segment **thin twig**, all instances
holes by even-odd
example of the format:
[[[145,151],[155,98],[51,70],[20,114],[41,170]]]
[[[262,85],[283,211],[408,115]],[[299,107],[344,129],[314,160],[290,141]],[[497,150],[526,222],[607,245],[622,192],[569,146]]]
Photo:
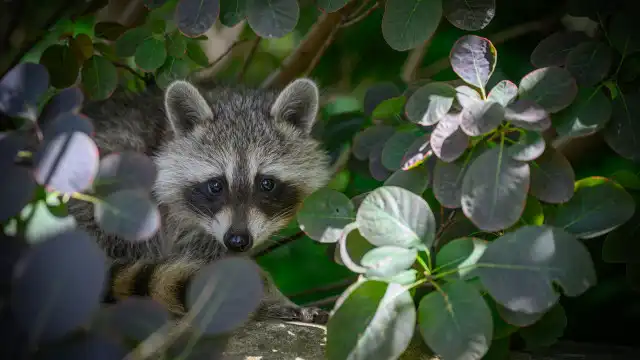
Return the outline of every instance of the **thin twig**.
[[[428,48],[431,43],[431,37],[425,41],[412,50],[409,54],[403,66],[402,73],[402,78],[405,83],[409,84],[414,80],[416,72],[421,63]]]
[[[306,76],[312,72],[319,62],[322,56],[325,52],[328,47],[332,44],[335,36],[340,28],[339,26],[333,29],[312,60],[308,67],[302,75]]]
[[[278,241],[266,248],[262,250],[254,255],[252,256],[255,258],[263,256],[273,251],[281,246],[285,245],[293,241],[303,237],[306,234],[302,231],[300,231],[284,239]]]
[[[249,41],[250,40],[243,39],[245,40],[238,40],[231,44],[231,46],[217,58],[212,62],[208,65],[202,69],[198,70],[200,71],[212,68],[216,65],[223,59],[234,49],[238,46],[245,43]]]
[[[340,294],[336,295],[335,295],[327,297],[326,298],[311,302],[303,304],[303,306],[308,307],[320,307],[330,305],[335,303],[337,299],[342,295]]]
[[[237,82],[241,82],[254,56],[259,46],[260,42],[262,38],[261,37],[256,35],[256,37],[253,41],[252,46],[247,56],[244,61],[243,65],[240,71],[237,76]]]
[[[488,37],[494,45],[497,45],[532,32],[545,30],[558,21],[559,17],[556,13],[552,16],[547,18],[526,23],[507,29],[489,36]],[[418,72],[420,78],[430,78],[435,75],[446,69],[450,66],[450,60],[448,56],[433,63],[429,66]]]
[[[351,276],[351,277],[329,284],[317,287],[311,288],[313,289],[308,289],[291,294],[287,294],[287,297],[297,297],[301,296],[310,295],[322,292],[336,290],[349,286],[357,280],[358,276]]]
[[[147,80],[144,76],[135,71],[134,69],[127,65],[123,63],[116,61],[112,61],[112,62],[115,66],[126,70],[143,81],[146,82]]]
[[[348,27],[353,25],[361,21],[367,17],[375,10],[379,7],[379,3],[377,1],[376,3],[364,12],[358,15],[352,17],[343,22],[339,27],[342,28]]]

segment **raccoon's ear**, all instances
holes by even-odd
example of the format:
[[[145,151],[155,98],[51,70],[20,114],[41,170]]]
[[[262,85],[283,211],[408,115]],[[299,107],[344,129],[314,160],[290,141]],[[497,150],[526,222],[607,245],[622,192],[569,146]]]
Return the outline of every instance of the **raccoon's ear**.
[[[188,131],[198,122],[212,119],[213,115],[211,109],[206,101],[195,86],[185,81],[181,80],[176,80],[167,87],[165,94],[165,110],[174,131],[178,134]]]
[[[289,122],[295,126],[300,128],[307,133],[310,132],[315,121],[319,105],[319,91],[317,85],[311,79],[301,78],[292,82],[281,91],[271,108],[271,114],[274,118]]]

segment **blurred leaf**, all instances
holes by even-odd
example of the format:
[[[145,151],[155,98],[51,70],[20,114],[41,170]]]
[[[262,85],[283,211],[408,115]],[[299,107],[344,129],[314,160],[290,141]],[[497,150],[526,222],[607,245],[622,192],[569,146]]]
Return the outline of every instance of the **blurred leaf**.
[[[130,29],[123,33],[117,40],[115,44],[115,49],[117,56],[122,57],[129,57],[133,56],[136,52],[137,47],[144,41],[151,38],[152,34],[151,30],[147,27],[142,26]]]
[[[68,87],[74,84],[78,77],[80,69],[80,65],[75,55],[69,46],[56,44],[49,47],[44,51],[40,59],[40,63],[46,67],[50,77],[51,85],[59,89]]]
[[[322,9],[329,13],[338,11],[340,9],[346,5],[349,0],[318,0],[317,4],[318,8]]]
[[[551,346],[561,338],[567,325],[567,318],[564,309],[561,304],[558,303],[542,316],[542,318],[533,325],[520,329],[519,333],[525,341],[527,349],[534,349]]]
[[[492,101],[498,102],[504,107],[505,107],[512,103],[518,94],[518,89],[517,85],[512,82],[508,80],[501,80],[492,88],[487,97],[487,100]]]
[[[552,218],[548,218],[547,224],[560,227],[582,239],[590,239],[607,233],[628,221],[633,215],[635,211],[635,203],[633,197],[618,184],[608,179],[600,177],[588,177],[575,182],[575,193],[569,201],[557,207],[554,212]]]
[[[640,90],[630,94],[621,93],[612,103],[612,112],[610,121],[607,124],[603,131],[603,136],[606,142],[616,153],[625,158],[635,161],[640,160],[640,121],[636,120],[640,118]]]
[[[249,26],[259,36],[263,38],[281,38],[293,31],[298,22],[300,13],[298,2],[295,0],[272,0],[267,2],[260,0],[247,0],[246,4],[247,8],[246,12]]]
[[[560,152],[552,147],[547,147],[544,152],[531,166],[531,182],[529,192],[538,199],[545,202],[554,204],[565,203],[570,200],[574,193],[575,173],[568,159]]]
[[[32,172],[30,168],[17,165],[15,161],[19,152],[27,147],[27,140],[16,132],[6,132],[0,134],[0,171],[3,175],[0,179],[0,196],[3,200],[0,209],[0,223],[4,223],[10,218],[19,214],[20,212],[32,199],[37,187]]]
[[[573,76],[579,86],[594,86],[605,79],[610,70],[613,59],[613,55],[608,45],[599,41],[588,41],[580,44],[571,50],[567,57],[565,67]]]
[[[58,217],[53,215],[49,209],[45,201],[40,200],[34,203],[29,204],[22,210],[23,214],[29,214],[30,216],[24,235],[25,240],[31,244],[35,244],[60,233],[73,230],[76,228],[76,219],[72,216]]]
[[[458,281],[442,285],[442,291],[433,291],[422,298],[418,308],[418,326],[425,343],[439,355],[445,359],[454,359],[465,358],[477,360],[481,359],[488,350],[492,339],[493,325],[490,309],[480,294],[473,286],[462,281]]]
[[[519,86],[519,94],[520,98],[531,99],[550,113],[556,113],[568,107],[574,100],[578,92],[578,88],[575,80],[572,76],[566,69],[555,66],[551,66],[532,71],[521,79]]]
[[[430,145],[433,152],[438,158],[445,162],[451,162],[457,160],[465,151],[469,143],[469,138],[461,128],[460,125],[460,116],[449,114],[447,114],[436,126],[430,137]]]
[[[636,190],[640,190],[640,176],[637,174],[625,169],[622,169],[610,175],[611,180],[615,181],[624,187],[629,189]]]
[[[632,13],[623,11],[620,11],[613,14],[611,20],[610,18],[608,35],[613,46],[620,54],[628,55],[640,51],[640,33],[636,16]]]
[[[96,37],[112,41],[116,41],[127,29],[126,27],[121,24],[117,22],[109,21],[99,22],[95,24],[94,31]]]
[[[121,151],[123,152],[112,153],[102,157],[100,161],[98,174],[94,184],[94,193],[102,195],[106,195],[121,190],[130,189],[151,190],[157,177],[157,167],[151,158],[144,154],[132,151]]]
[[[526,226],[504,235],[489,243],[484,253],[478,262],[491,265],[475,269],[482,283],[496,302],[510,310],[527,314],[544,312],[556,304],[560,295],[553,287],[553,283],[559,284],[567,296],[578,296],[596,283],[596,275],[592,260],[585,246],[572,235],[561,228],[542,226]]]
[[[180,0],[176,8],[174,19],[181,33],[188,37],[193,38],[204,34],[214,25],[220,13],[220,5],[219,0]]]
[[[34,112],[39,100],[45,93],[49,86],[50,78],[46,67],[40,64],[28,63],[19,63],[5,74],[0,81],[0,112],[12,117],[17,116],[24,116],[31,112]]]
[[[93,43],[91,39],[88,35],[84,34],[80,34],[75,37],[69,40],[69,44],[79,62],[83,62],[88,59],[92,56],[94,52]]]
[[[408,347],[414,332],[416,321],[416,309],[410,294],[402,285],[393,283],[389,284],[381,281],[369,280],[355,283],[346,290],[337,301],[327,326],[327,337],[326,354],[329,359],[366,358],[398,358]],[[382,336],[381,331],[396,334],[392,337]]]
[[[157,233],[159,229],[161,220],[159,210],[154,201],[144,192],[138,189],[123,189],[109,194],[101,201],[94,206],[94,216],[98,224],[103,231],[109,234],[116,235],[130,241],[145,241],[149,239]]]
[[[602,247],[602,258],[605,262],[612,263],[640,263],[640,211],[636,210],[633,216],[627,221],[619,227],[609,233],[606,237]]]
[[[38,359],[51,359],[82,360],[87,358],[98,359],[124,359],[130,351],[126,347],[107,336],[99,336],[95,334],[84,332],[75,337],[71,337],[65,341],[58,342],[49,346],[44,346],[39,348],[34,357]]]
[[[474,35],[464,35],[455,42],[451,50],[450,56],[450,60],[453,71],[465,82],[478,88],[484,89],[489,79],[494,72],[497,60],[497,51],[492,43],[488,39]]]
[[[91,100],[103,100],[109,98],[116,88],[118,81],[118,75],[117,70],[113,64],[105,58],[98,55],[94,55],[90,59],[86,61],[82,70],[82,85],[85,92]]]
[[[240,22],[244,20],[246,16],[246,0],[220,0],[220,13],[219,17],[222,24],[227,27],[232,27],[236,25]]]
[[[612,106],[611,102],[602,91],[596,88],[588,87],[580,87],[575,101],[567,108],[556,114],[553,119],[555,129],[559,138],[565,141],[571,138],[590,135],[604,128],[612,116]]]
[[[384,144],[395,132],[394,128],[388,125],[375,125],[365,129],[365,130],[358,133],[354,136],[352,151],[355,157],[360,160],[366,160],[371,152],[372,148],[378,144]]]
[[[187,56],[197,64],[203,67],[207,67],[209,64],[209,60],[207,56],[202,49],[202,47],[197,43],[192,41],[187,44]]]
[[[137,48],[134,56],[136,64],[140,69],[146,72],[151,72],[157,69],[164,64],[167,54],[166,48],[164,40],[159,40],[155,38],[150,38],[143,41]]]
[[[153,334],[170,321],[170,317],[165,307],[160,304],[151,298],[135,297],[129,297],[118,302],[114,305],[106,307],[100,310],[92,323],[92,327],[98,328],[98,331],[107,333],[115,333],[126,338],[128,340],[143,341]]]
[[[297,214],[297,220],[301,229],[312,239],[324,243],[333,243],[338,241],[344,227],[355,220],[355,214],[354,207],[349,198],[342,193],[328,188],[321,188],[305,198]]]
[[[468,31],[477,31],[485,28],[491,21],[495,15],[496,9],[495,0],[445,0],[443,3],[444,16],[455,26],[460,29]]]
[[[372,117],[377,118],[389,118],[401,115],[404,109],[406,99],[403,95],[385,100],[378,104],[372,113]]]
[[[456,92],[456,98],[459,104],[464,108],[471,106],[475,103],[482,101],[481,95],[474,89],[466,85],[461,85],[455,88]]]
[[[582,31],[560,31],[554,33],[541,41],[538,44],[531,54],[530,61],[537,68],[542,68],[552,66],[565,66],[568,55],[571,51],[580,44],[591,39]]]
[[[433,36],[442,17],[442,0],[387,0],[382,21],[382,33],[385,40],[391,48],[397,51],[405,51],[416,47]]]

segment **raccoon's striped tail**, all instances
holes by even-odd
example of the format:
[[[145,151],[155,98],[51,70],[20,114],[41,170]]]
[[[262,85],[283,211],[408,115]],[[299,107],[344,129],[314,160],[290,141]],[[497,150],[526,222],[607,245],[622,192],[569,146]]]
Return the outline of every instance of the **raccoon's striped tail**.
[[[192,278],[206,263],[192,260],[188,261],[181,259],[168,259],[155,262],[151,262],[147,260],[141,260],[131,263],[121,263],[115,262],[110,266],[108,279],[107,290],[103,299],[103,303],[115,303],[132,296],[150,297],[159,303],[172,313],[176,315],[183,315],[188,311],[186,303],[186,290]]]

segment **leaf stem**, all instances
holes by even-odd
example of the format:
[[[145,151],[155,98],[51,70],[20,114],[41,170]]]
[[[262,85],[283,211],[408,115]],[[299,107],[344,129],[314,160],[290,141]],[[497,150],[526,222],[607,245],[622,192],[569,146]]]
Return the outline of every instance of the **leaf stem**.
[[[425,274],[430,275],[431,273],[429,266],[425,263],[423,259],[418,254],[417,259],[418,263],[422,266],[425,271]],[[428,258],[428,262],[431,263],[430,255],[429,251],[425,251],[425,254],[426,252]]]
[[[80,200],[90,202],[94,204],[97,204],[103,202],[98,198],[90,195],[77,192],[71,193],[71,197]]]

